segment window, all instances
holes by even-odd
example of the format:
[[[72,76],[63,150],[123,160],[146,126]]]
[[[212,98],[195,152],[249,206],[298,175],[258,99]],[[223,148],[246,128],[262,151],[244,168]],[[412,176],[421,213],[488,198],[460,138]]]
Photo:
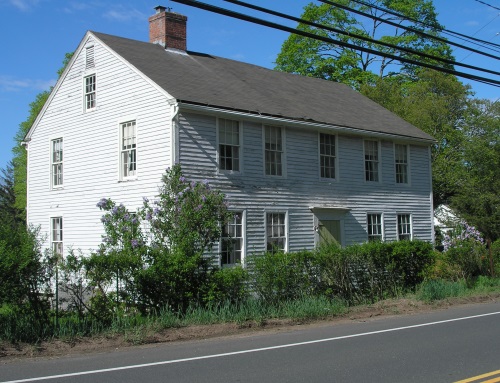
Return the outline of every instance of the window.
[[[408,214],[398,214],[397,219],[398,228],[397,226],[398,235],[398,239],[401,240],[411,240],[411,216]]]
[[[283,149],[282,128],[280,127],[265,126],[265,175],[282,176],[283,174]]]
[[[378,141],[364,141],[365,163],[365,180],[370,181],[379,182],[379,158]]]
[[[395,167],[396,183],[404,184],[408,184],[408,149],[407,145],[395,144]]]
[[[218,119],[219,126],[219,170],[240,171],[240,137],[239,122],[237,121],[222,119]]]
[[[225,225],[221,240],[221,265],[224,266],[237,264],[242,262],[243,242],[242,212],[237,212],[229,222]]]
[[[51,141],[51,179],[53,188],[61,187],[63,184],[63,139],[59,138]]]
[[[284,213],[267,213],[266,220],[267,244],[267,251],[273,254],[277,252],[286,250],[286,226],[285,222],[286,214]]]
[[[93,74],[92,75],[84,77],[85,97],[85,110],[90,110],[95,108],[96,104],[96,76],[97,75]]]
[[[63,221],[62,217],[55,217],[51,219],[51,231],[52,233],[51,238],[52,248],[53,254],[57,254],[59,256],[63,256]]]
[[[321,178],[328,178],[335,179],[335,165],[336,155],[335,136],[333,135],[320,133],[320,168]]]
[[[132,177],[136,175],[136,121],[128,121],[120,124],[120,134],[121,138],[120,149],[120,155],[121,179],[125,178]]]
[[[382,241],[383,239],[382,226],[382,215],[380,214],[368,214],[367,217],[367,224],[368,240],[371,241]]]
[[[86,48],[86,54],[85,69],[91,69],[95,67],[94,56],[94,46],[91,46]]]

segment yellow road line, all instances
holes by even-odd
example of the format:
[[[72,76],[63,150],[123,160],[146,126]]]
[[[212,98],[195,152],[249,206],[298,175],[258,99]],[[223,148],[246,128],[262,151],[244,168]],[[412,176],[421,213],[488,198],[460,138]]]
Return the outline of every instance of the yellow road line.
[[[455,383],[467,383],[477,381],[483,378],[486,378],[495,375],[500,374],[500,370],[498,370],[488,373],[487,373],[470,378],[467,379],[454,382]],[[482,382],[483,383],[491,383],[500,382],[500,377],[494,379]]]

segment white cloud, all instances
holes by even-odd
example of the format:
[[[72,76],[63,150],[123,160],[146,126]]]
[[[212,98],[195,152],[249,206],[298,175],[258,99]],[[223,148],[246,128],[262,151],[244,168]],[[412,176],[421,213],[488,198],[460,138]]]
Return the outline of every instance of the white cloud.
[[[24,90],[32,90],[43,91],[48,90],[56,83],[56,79],[45,80],[19,79],[9,76],[0,75],[0,91],[5,92],[16,92]]]
[[[472,20],[465,23],[468,26],[478,26],[479,24],[480,23],[474,20]]]
[[[28,11],[39,3],[39,0],[9,0],[10,4],[22,11]]]
[[[120,7],[116,9],[111,9],[104,13],[104,17],[109,19],[121,22],[133,20],[138,20],[142,21],[147,19],[147,15],[146,15],[139,11],[135,9],[129,9],[124,7]]]

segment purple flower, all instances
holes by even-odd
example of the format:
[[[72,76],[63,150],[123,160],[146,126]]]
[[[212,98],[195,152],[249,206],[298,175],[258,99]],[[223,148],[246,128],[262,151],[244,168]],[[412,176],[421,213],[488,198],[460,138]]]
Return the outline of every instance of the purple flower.
[[[107,206],[108,200],[109,199],[103,198],[96,204],[98,205],[95,205],[101,209],[103,209]]]
[[[146,197],[143,197],[143,201],[146,203],[150,202],[148,201],[150,200]]]
[[[186,181],[185,177],[183,176],[182,175],[179,179],[181,183],[182,181],[182,183]]]
[[[192,187],[190,188],[195,188],[196,184],[196,182],[195,181],[191,181],[190,186]]]
[[[147,212],[145,217],[146,219],[146,220],[150,221],[152,218],[152,214],[149,212]]]
[[[206,186],[208,186],[209,182],[207,179],[205,179],[201,182]]]
[[[204,195],[202,195],[201,198],[203,202],[206,202],[206,196]]]
[[[136,239],[132,239],[131,242],[132,248],[135,248],[139,246],[139,243]]]

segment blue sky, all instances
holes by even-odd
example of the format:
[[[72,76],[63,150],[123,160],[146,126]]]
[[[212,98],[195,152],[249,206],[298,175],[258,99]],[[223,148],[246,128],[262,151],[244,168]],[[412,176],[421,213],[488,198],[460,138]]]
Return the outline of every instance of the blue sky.
[[[0,30],[2,53],[0,61],[0,113],[2,120],[0,127],[0,168],[4,168],[12,156],[11,151],[19,124],[27,118],[30,104],[37,94],[54,84],[65,53],[74,51],[87,30],[91,30],[141,40],[148,41],[148,17],[154,13],[153,7],[159,4],[169,7],[174,11],[188,16],[188,49],[243,61],[271,68],[284,40],[288,37],[287,33],[233,19],[166,0],[155,1],[139,0],[130,1],[98,0],[0,0]],[[448,29],[500,44],[500,11],[473,0],[434,0],[439,22]],[[310,1],[304,0],[247,0],[248,2],[299,17],[303,7]],[[472,65],[487,67],[494,70],[499,68],[498,61],[458,50],[454,52],[457,60]],[[480,84],[476,82],[470,82],[477,97],[497,100],[500,96],[500,88]],[[206,3],[243,12],[248,12],[244,9],[220,0],[205,0]],[[258,13],[253,13],[257,16],[295,27],[295,24]],[[500,0],[488,0],[489,5],[500,8]]]

